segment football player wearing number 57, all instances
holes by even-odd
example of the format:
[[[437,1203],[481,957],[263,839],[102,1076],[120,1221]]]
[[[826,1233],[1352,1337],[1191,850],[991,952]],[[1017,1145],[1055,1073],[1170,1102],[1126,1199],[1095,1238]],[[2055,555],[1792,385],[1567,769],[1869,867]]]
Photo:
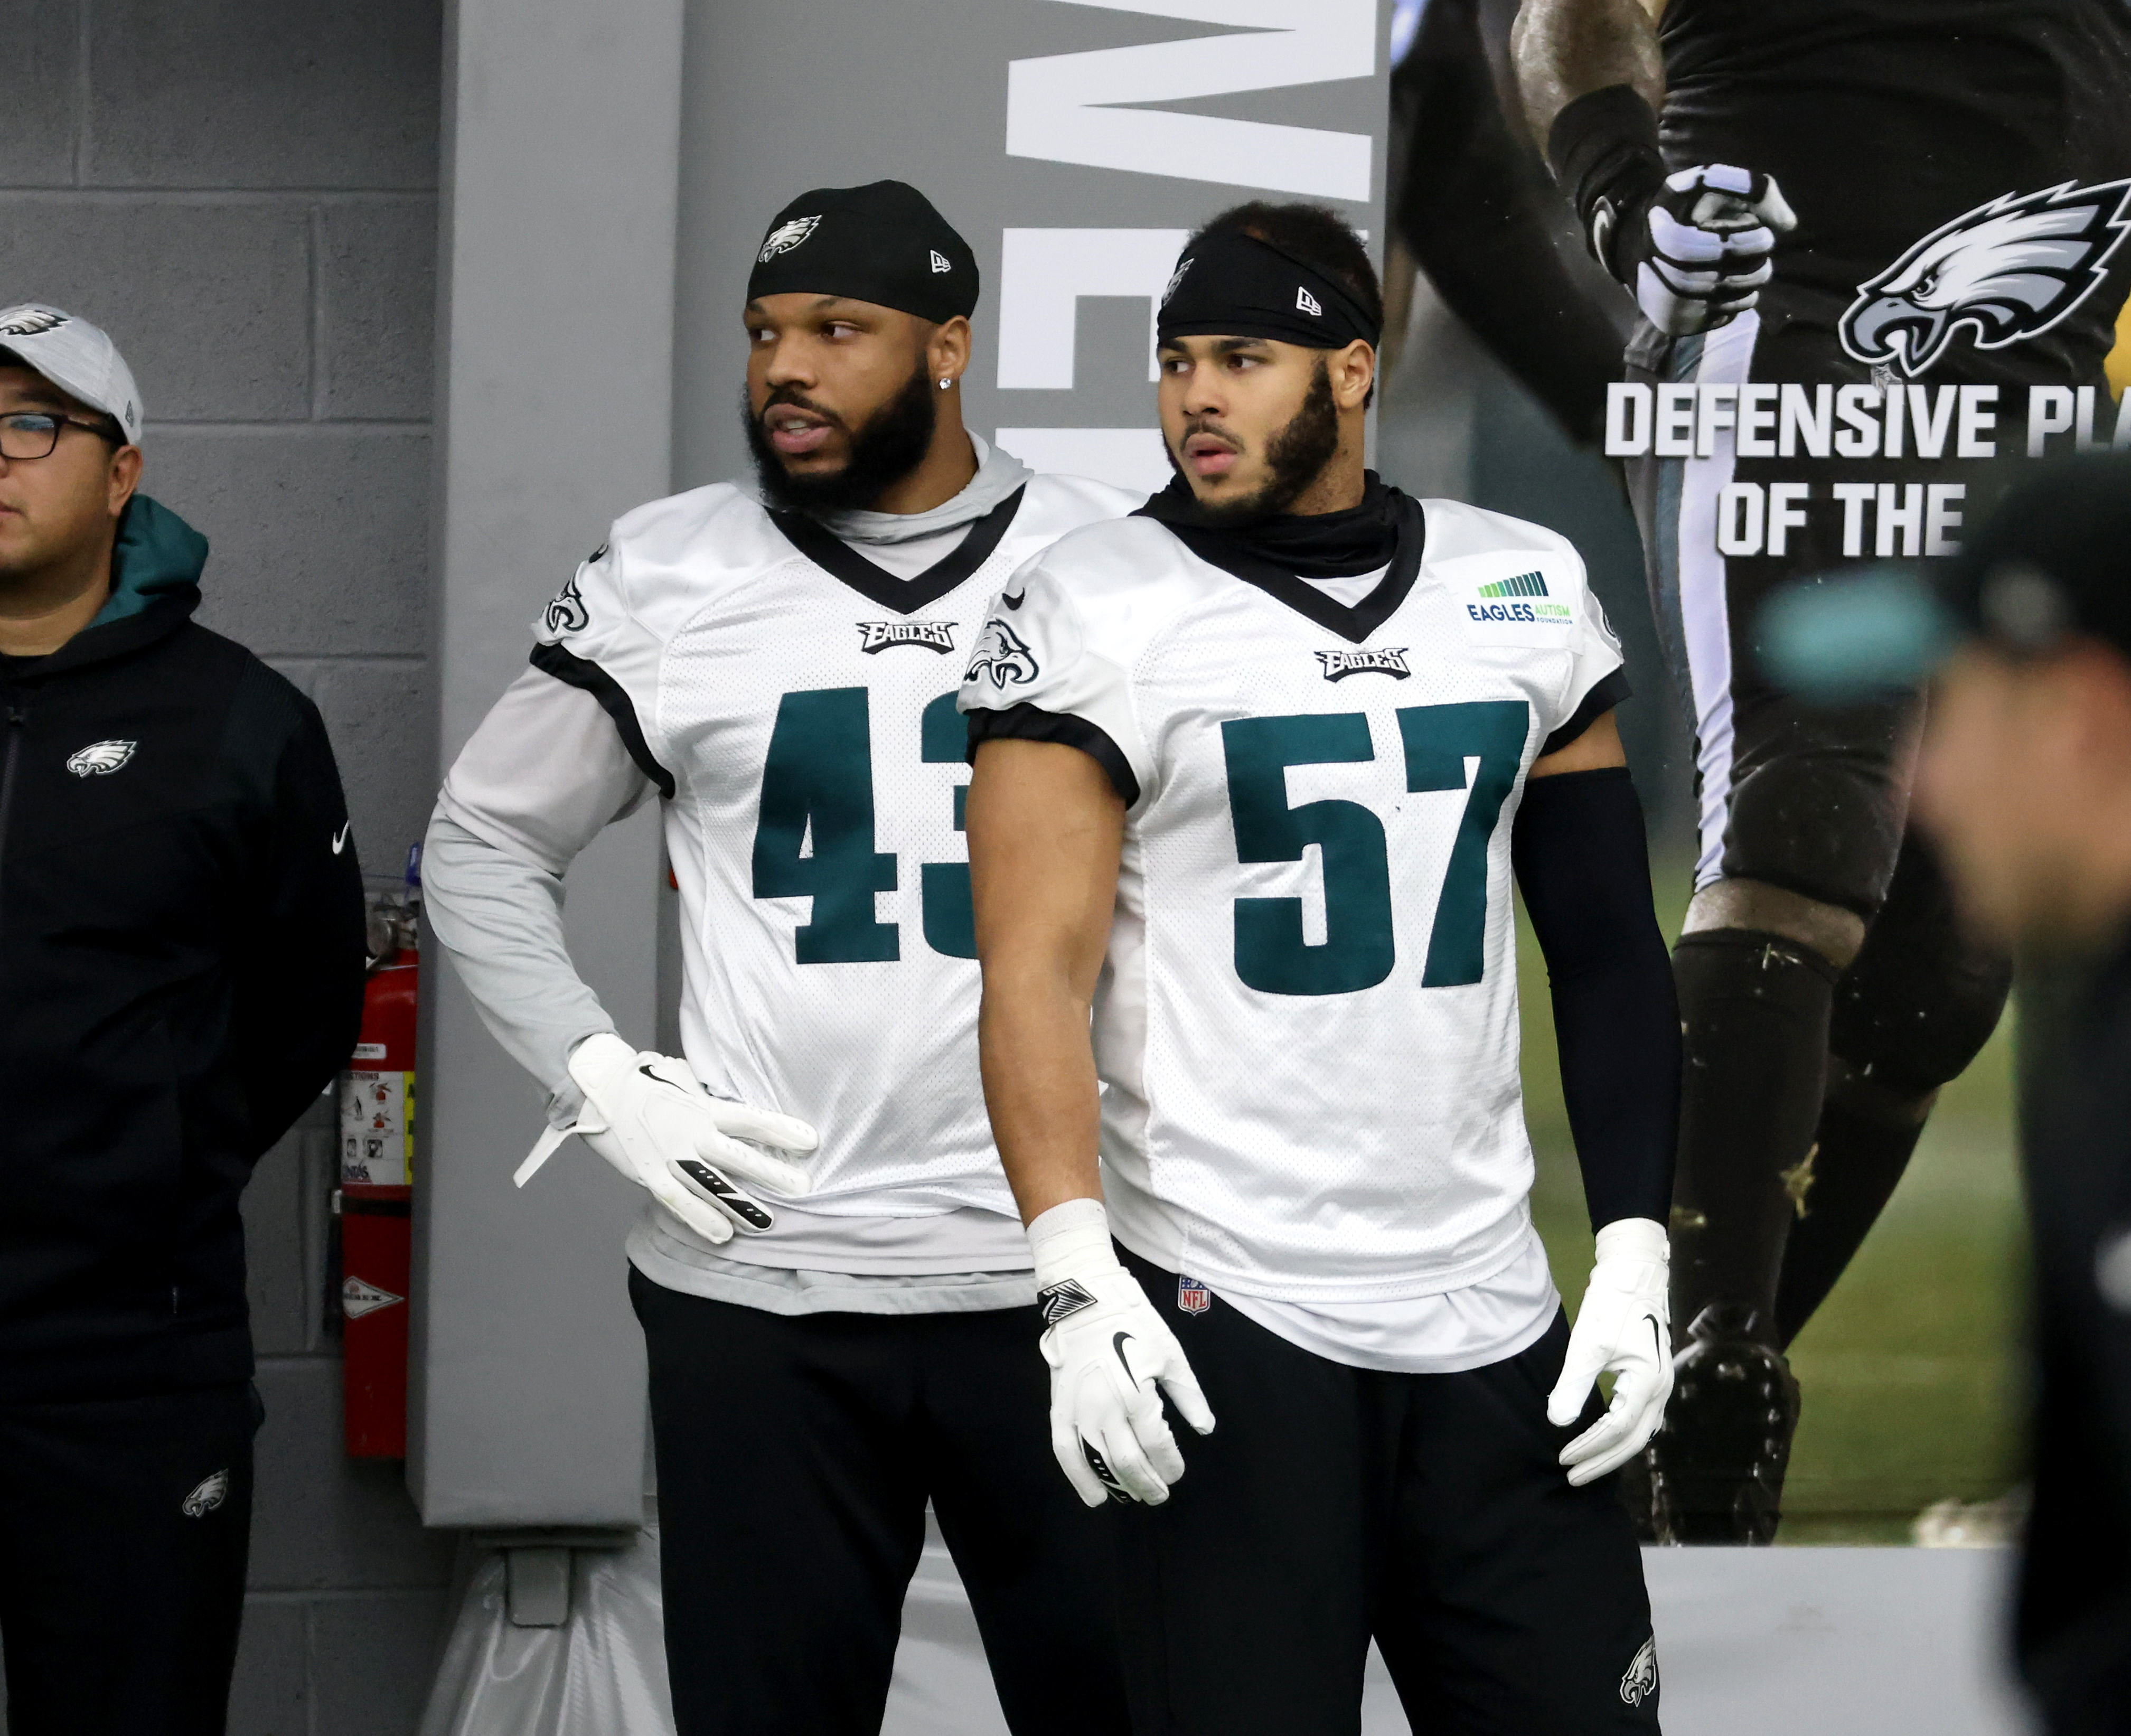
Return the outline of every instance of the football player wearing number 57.
[[[973,1602],[1014,1736],[1123,1736],[1113,1629],[1097,1576],[1103,1551],[1049,1464],[1042,1371],[1027,1355],[1037,1287],[981,1104],[975,1039],[979,985],[961,819],[966,736],[955,688],[990,599],[1014,568],[1066,530],[1123,512],[1133,499],[1096,482],[1031,472],[965,430],[959,401],[979,284],[969,245],[915,188],[885,181],[805,193],[771,221],[750,261],[743,411],[758,477],[697,489],[627,513],[544,612],[528,669],[492,710],[448,776],[424,857],[429,913],[492,1029],[549,1094],[549,1152],[572,1130],[650,1196],[628,1247],[630,1287],[649,1348],[668,1666],[678,1736],[870,1736],[879,1729],[928,1497]],[[680,1057],[639,1052],[576,973],[563,942],[562,872],[602,827],[657,795],[679,896],[683,953]]]
[[[962,689],[975,768],[967,814],[984,998],[979,1041],[992,1125],[1032,1244],[1045,1318],[1054,1452],[1085,1502],[1115,1504],[1128,1688],[1142,1732],[1270,1736],[1356,1728],[1367,1641],[1377,1640],[1416,1728],[1520,1736],[1657,1729],[1657,1659],[1639,1555],[1611,1475],[1647,1440],[1669,1390],[1665,1234],[1678,1086],[1677,1007],[1651,901],[1642,820],[1611,711],[1626,693],[1619,650],[1571,545],[1547,530],[1448,501],[1410,499],[1362,468],[1382,302],[1361,242],[1327,210],[1254,204],[1220,216],[1186,245],[1158,317],[1161,424],[1178,478],[1134,516],[1070,534],[1019,572],[999,601]],[[1598,1255],[1572,1332],[1527,1209],[1533,1170],[1520,1096],[1512,876],[1546,950],[1569,1109]]]

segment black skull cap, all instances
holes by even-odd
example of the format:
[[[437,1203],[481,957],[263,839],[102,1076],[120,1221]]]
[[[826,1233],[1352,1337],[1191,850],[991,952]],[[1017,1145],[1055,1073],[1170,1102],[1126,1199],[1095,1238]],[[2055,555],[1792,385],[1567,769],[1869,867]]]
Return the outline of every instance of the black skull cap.
[[[841,296],[895,309],[935,324],[974,313],[980,289],[977,261],[970,246],[924,194],[907,183],[887,179],[859,187],[813,189],[782,208],[758,246],[748,285],[749,300],[787,292]]]

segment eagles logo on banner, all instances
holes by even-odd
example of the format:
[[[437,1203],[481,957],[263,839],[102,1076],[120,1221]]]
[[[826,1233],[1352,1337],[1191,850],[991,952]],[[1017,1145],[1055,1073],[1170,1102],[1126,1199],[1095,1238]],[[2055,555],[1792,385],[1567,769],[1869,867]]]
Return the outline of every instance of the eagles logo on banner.
[[[2131,227],[2131,180],[2119,180],[2080,189],[2068,182],[2028,195],[2006,195],[1964,214],[1921,239],[1885,271],[1863,285],[1838,325],[1843,349],[1859,362],[1896,366],[1909,379],[1919,377],[1937,363],[1961,327],[1969,327],[1979,349],[1998,349],[2046,333],[2072,313],[2102,283],[2109,263]]]

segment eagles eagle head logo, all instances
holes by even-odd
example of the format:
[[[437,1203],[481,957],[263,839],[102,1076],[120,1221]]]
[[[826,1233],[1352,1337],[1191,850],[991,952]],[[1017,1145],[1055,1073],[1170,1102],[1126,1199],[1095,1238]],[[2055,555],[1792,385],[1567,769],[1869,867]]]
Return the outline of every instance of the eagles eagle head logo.
[[[987,676],[994,688],[1000,690],[1010,684],[1024,684],[1034,680],[1040,668],[1029,646],[1004,621],[995,617],[986,622],[975,646],[971,661],[965,674],[965,681],[975,681]]]
[[[808,238],[821,221],[819,214],[793,218],[778,226],[768,234],[759,253],[758,263],[765,264],[778,256],[793,250]]]
[[[223,1505],[229,1493],[230,1475],[226,1467],[205,1478],[184,1498],[180,1506],[184,1516],[194,1518],[202,1518]]]
[[[86,778],[93,775],[109,775],[128,764],[138,745],[131,740],[108,740],[88,746],[71,755],[66,762],[66,770],[77,777]]]
[[[69,316],[54,309],[36,306],[26,306],[0,318],[0,337],[31,337],[51,331],[69,322]]]
[[[2004,195],[1958,218],[1918,241],[1891,266],[1864,285],[1839,324],[1843,349],[1859,362],[1893,366],[1911,380],[1925,374],[1943,354],[1956,331],[1966,325],[1980,349],[1998,349],[2040,335],[2065,319],[2096,289],[2131,223],[2131,179],[2081,188],[2066,182],[2033,194]]]
[[[582,600],[577,578],[573,575],[550,602],[544,613],[544,622],[548,632],[556,635],[582,631],[589,624],[589,612]],[[598,554],[606,553],[604,545]]]
[[[1645,1642],[1635,1655],[1621,1682],[1619,1690],[1621,1700],[1631,1706],[1638,1706],[1655,1694],[1659,1681],[1654,1636]]]

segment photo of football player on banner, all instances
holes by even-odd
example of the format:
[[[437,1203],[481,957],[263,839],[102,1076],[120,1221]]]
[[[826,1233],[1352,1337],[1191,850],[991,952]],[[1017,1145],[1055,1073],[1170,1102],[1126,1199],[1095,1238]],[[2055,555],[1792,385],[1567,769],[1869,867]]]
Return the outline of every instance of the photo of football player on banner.
[[[2010,966],[1961,934],[1931,850],[1908,826],[1908,777],[1922,705],[1913,689],[1819,700],[1787,690],[1763,664],[1761,608],[1786,587],[1889,562],[1943,562],[2024,462],[2131,442],[2104,371],[2131,274],[2130,20],[2118,5],[1982,0],[1919,12],[1880,0],[1818,0],[1775,13],[1713,0],[1523,0],[1512,21],[1482,5],[1529,149],[1541,149],[1589,253],[1631,304],[1636,324],[1602,405],[1583,396],[1555,412],[1621,467],[1635,506],[1658,641],[1694,740],[1694,885],[1674,957],[1688,1057],[1672,1230],[1678,1382],[1665,1425],[1630,1486],[1645,1536],[1667,1541],[1772,1541],[1802,1398],[1784,1352],[1832,1292],[1900,1181],[1939,1090],[1968,1068],[1998,1024]],[[1588,380],[1578,350],[1564,346],[1555,379]],[[1530,385],[1531,364],[1502,355]]]

